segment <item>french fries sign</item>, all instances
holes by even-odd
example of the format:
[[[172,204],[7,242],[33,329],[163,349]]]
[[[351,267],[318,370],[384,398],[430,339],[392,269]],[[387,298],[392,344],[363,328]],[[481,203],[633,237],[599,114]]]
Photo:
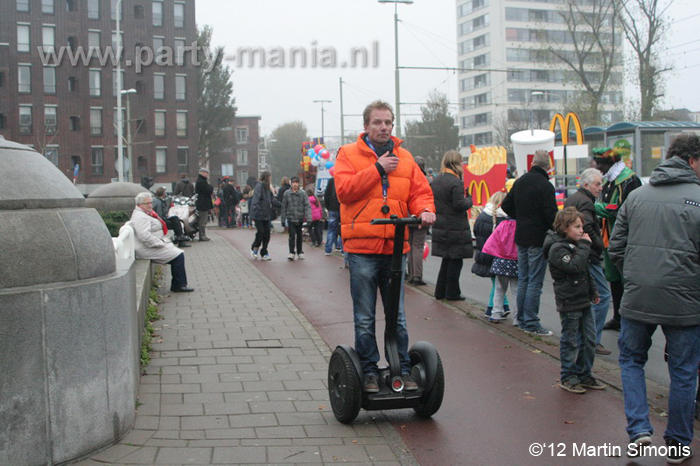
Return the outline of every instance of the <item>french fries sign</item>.
[[[505,185],[507,173],[507,150],[503,147],[484,147],[477,150],[474,146],[470,146],[472,151],[468,159],[468,163],[464,165],[464,185],[471,195],[475,206],[484,206],[488,201],[492,194],[505,189]]]

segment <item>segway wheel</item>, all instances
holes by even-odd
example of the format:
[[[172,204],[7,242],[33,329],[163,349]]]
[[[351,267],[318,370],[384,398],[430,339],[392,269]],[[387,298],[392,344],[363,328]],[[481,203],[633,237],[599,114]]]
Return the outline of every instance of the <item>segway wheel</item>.
[[[429,418],[437,412],[441,406],[444,397],[445,379],[443,366],[438,353],[437,358],[437,366],[434,384],[428,391],[424,393],[420,401],[419,405],[413,408],[417,415],[424,418]],[[423,364],[421,361],[417,364]],[[414,355],[411,355],[413,360]]]
[[[329,365],[328,380],[329,394],[331,406],[334,414],[337,420],[342,423],[350,423],[358,416],[361,406],[363,393],[359,376],[349,355],[341,349],[336,349],[332,354]]]

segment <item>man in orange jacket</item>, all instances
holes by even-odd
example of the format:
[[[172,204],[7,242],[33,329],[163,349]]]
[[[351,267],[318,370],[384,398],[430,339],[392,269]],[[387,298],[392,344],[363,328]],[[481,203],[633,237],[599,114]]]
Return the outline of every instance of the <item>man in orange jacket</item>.
[[[394,119],[393,108],[385,102],[375,101],[364,110],[364,131],[355,143],[345,145],[339,150],[334,173],[337,196],[341,204],[341,232],[349,263],[355,327],[355,348],[360,357],[364,374],[364,388],[367,393],[378,393],[377,366],[380,358],[375,333],[377,288],[379,288],[383,303],[387,302],[394,233],[394,226],[369,224],[373,218],[406,217],[412,215],[419,216],[422,222],[420,228],[428,228],[436,219],[432,191],[428,182],[408,151],[400,147],[403,141],[391,136]],[[410,361],[408,355],[408,338],[402,291],[400,299],[397,332],[398,347],[405,390],[417,390],[417,384],[410,378]],[[404,254],[411,249],[406,241],[403,250]]]

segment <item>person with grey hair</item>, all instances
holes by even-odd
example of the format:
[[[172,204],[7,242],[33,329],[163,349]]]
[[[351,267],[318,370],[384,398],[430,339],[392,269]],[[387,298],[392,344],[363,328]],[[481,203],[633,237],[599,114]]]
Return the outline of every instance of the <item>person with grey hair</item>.
[[[515,241],[518,252],[518,273],[517,318],[520,328],[527,333],[542,336],[549,336],[553,333],[540,325],[539,307],[547,261],[543,254],[543,243],[548,230],[551,229],[558,210],[554,187],[549,181],[548,171],[552,165],[549,153],[543,150],[537,150],[534,155],[531,168],[516,181],[503,202],[502,210],[512,218],[516,219]]]
[[[595,353],[603,355],[610,355],[611,351],[603,347],[601,340],[603,329],[610,304],[611,294],[602,264],[602,254],[605,249],[598,220],[596,215],[595,202],[601,195],[603,183],[603,174],[597,168],[588,168],[579,175],[579,190],[568,198],[565,203],[565,207],[573,206],[584,215],[583,230],[590,236],[591,244],[589,258],[590,272],[594,280],[600,299],[598,303],[592,305],[596,334],[596,346]]]
[[[206,227],[208,220],[209,212],[213,209],[212,194],[214,189],[213,186],[208,183],[209,169],[203,167],[200,168],[198,178],[195,185],[195,192],[197,195],[195,206],[199,216],[199,222],[198,226],[199,234],[199,241],[211,241],[206,235]]]
[[[185,266],[184,252],[176,247],[167,237],[167,227],[164,221],[153,211],[153,198],[151,192],[141,192],[135,198],[135,207],[129,223],[135,233],[135,255],[137,259],[146,259],[151,260],[158,264],[171,264],[171,288],[171,292],[193,292],[193,288],[188,287]]]

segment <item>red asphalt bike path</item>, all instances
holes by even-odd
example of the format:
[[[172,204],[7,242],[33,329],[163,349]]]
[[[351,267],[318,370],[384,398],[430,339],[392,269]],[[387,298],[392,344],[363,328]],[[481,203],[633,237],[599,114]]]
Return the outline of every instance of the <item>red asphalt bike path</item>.
[[[434,344],[439,352],[445,369],[446,385],[445,396],[441,409],[429,420],[418,418],[411,409],[383,411],[420,465],[664,465],[668,463],[663,455],[631,459],[626,457],[627,433],[621,393],[610,386],[604,391],[590,390],[584,395],[571,394],[557,387],[560,366],[559,361],[499,331],[488,324],[469,317],[426,293],[407,286],[404,299],[409,333],[412,342],[426,340]],[[283,292],[307,318],[332,349],[341,344],[353,345],[354,339],[349,273],[339,255],[325,256],[323,249],[304,244],[305,261],[287,261],[288,239],[287,234],[273,233],[269,248],[271,261],[254,261],[259,270]],[[215,231],[248,258],[255,230],[236,229]],[[665,419],[652,413],[652,422],[655,430],[652,446],[664,446]],[[383,315],[379,299],[377,333],[382,349]],[[358,418],[360,422],[373,414],[362,410]],[[696,439],[691,446],[700,455],[700,444]],[[693,458],[683,465],[700,464],[700,460]],[[621,457],[608,456],[621,451]]]

